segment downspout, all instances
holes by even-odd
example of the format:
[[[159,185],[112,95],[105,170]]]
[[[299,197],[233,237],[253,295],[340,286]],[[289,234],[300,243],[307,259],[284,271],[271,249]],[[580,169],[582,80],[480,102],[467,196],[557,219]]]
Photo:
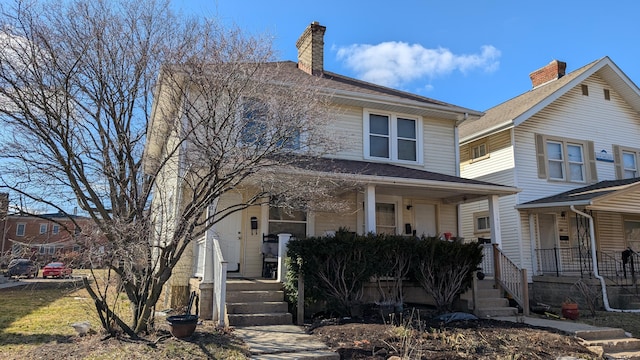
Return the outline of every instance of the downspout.
[[[570,209],[575,213],[588,218],[589,219],[591,251],[592,264],[594,271],[594,276],[600,281],[602,292],[603,303],[606,311],[613,312],[621,312],[636,313],[640,313],[640,309],[615,309],[610,307],[606,288],[606,284],[604,279],[601,275],[600,277],[597,264],[597,259],[595,249],[596,249],[594,224],[593,217],[588,214],[578,210],[571,204]]]

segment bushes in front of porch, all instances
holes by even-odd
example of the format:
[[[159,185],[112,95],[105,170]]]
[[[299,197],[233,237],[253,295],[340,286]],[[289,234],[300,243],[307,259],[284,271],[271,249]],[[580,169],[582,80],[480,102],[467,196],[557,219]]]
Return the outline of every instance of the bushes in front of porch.
[[[288,270],[286,286],[291,304],[297,304],[297,292],[298,276],[303,275],[305,288],[305,305],[320,302],[327,304],[325,310],[344,315],[357,316],[363,304],[375,303],[381,306],[402,306],[404,299],[403,283],[408,280],[421,286],[433,299],[437,308],[442,311],[450,311],[458,295],[470,288],[473,272],[482,261],[482,251],[477,243],[464,244],[460,242],[443,241],[435,237],[424,237],[420,238],[381,234],[358,235],[345,230],[340,230],[333,236],[315,237],[290,241],[288,245]],[[372,287],[376,289],[375,295],[365,292]]]

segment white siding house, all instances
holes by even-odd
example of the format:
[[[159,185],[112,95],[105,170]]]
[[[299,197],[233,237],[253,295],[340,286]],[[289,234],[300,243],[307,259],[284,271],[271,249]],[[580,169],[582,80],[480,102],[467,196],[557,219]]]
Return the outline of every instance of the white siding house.
[[[566,64],[556,60],[530,74],[534,88],[490,109],[480,118],[463,123],[460,127],[461,176],[518,187],[522,192],[500,198],[501,248],[521,268],[527,269],[530,283],[542,275],[588,277],[601,275],[611,284],[626,285],[630,279],[624,275],[630,264],[622,259],[624,250],[640,251],[640,203],[637,195],[640,191],[640,90],[607,56],[566,74]],[[460,205],[464,225],[462,235],[466,240],[482,237],[473,223],[474,215],[489,209],[486,201],[480,200]],[[598,272],[592,264],[591,255],[597,258]]]

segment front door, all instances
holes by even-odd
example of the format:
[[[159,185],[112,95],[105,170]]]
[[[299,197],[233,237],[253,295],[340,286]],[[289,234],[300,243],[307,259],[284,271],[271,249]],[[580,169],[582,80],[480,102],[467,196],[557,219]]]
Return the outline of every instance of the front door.
[[[232,272],[239,271],[241,246],[241,211],[236,211],[214,225],[214,235],[219,241],[220,247],[224,258],[228,263],[228,271]],[[239,204],[242,200],[242,195],[237,193],[227,193],[218,201],[217,208],[224,209],[234,204]]]
[[[543,272],[554,273],[560,270],[561,262],[557,261],[560,254],[557,248],[557,241],[558,237],[556,227],[556,218],[554,214],[538,214],[538,231],[540,238],[540,247],[537,254],[540,264],[540,268]]]
[[[416,235],[419,236],[423,235],[428,236],[437,236],[436,207],[434,204],[415,204],[414,207],[415,221],[415,225]]]

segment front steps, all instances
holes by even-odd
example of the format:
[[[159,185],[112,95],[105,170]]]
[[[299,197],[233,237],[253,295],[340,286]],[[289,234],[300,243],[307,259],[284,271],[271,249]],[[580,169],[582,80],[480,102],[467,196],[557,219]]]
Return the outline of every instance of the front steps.
[[[475,307],[475,315],[479,318],[485,318],[505,316],[513,316],[518,313],[518,309],[514,307],[510,307],[508,299],[505,298],[500,290],[494,288],[495,281],[492,279],[477,280],[477,303]],[[462,298],[468,300],[470,306],[473,306],[473,298],[472,291],[468,291]]]
[[[601,348],[604,354],[604,359],[621,359],[640,360],[640,339],[628,337],[623,329],[611,328],[605,329],[576,331],[575,336],[581,339],[584,346],[591,348]]]
[[[227,279],[226,308],[230,326],[286,325],[292,325],[292,316],[288,311],[288,305],[284,300],[284,292],[282,289],[282,284],[274,280],[252,279]]]

